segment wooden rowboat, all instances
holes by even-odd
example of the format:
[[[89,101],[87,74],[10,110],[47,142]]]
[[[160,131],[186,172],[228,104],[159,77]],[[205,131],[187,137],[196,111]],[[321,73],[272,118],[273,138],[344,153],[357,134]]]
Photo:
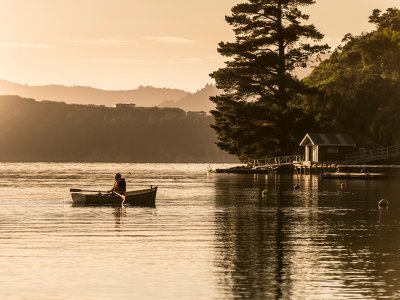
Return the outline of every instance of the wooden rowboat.
[[[74,205],[101,206],[121,206],[123,201],[122,197],[118,195],[108,193],[94,192],[71,192],[72,201]],[[151,187],[147,189],[126,192],[125,198],[124,205],[134,206],[151,207],[156,207],[156,199],[157,187]]]

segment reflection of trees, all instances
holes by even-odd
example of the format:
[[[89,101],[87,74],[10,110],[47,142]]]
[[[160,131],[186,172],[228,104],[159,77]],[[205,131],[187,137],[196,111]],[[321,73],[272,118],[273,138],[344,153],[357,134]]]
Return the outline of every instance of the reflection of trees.
[[[221,212],[216,215],[217,229],[217,239],[219,252],[217,256],[218,267],[222,268],[228,275],[221,278],[221,284],[232,287],[232,292],[235,296],[256,299],[261,299],[268,295],[275,295],[279,297],[281,293],[280,289],[284,275],[284,253],[282,249],[285,238],[281,229],[284,217],[282,211],[273,207],[267,201],[279,202],[279,198],[274,194],[278,186],[273,183],[268,185],[265,176],[254,176],[254,180],[247,176],[220,176],[216,178],[217,197],[216,201],[217,211]],[[261,192],[265,188],[269,189],[269,199],[262,198]]]
[[[346,192],[340,189],[340,182],[332,181],[322,181],[314,176],[301,176],[277,175],[269,176],[221,175],[215,177],[216,199],[216,263],[219,283],[226,291],[238,298],[267,299],[308,298],[311,294],[314,299],[337,296],[358,295],[362,298],[378,298],[391,296],[400,290],[397,280],[400,276],[400,263],[398,259],[400,242],[397,238],[400,230],[399,217],[399,209],[389,207],[389,212],[379,211],[376,205],[377,194],[394,187],[387,187],[384,182],[376,183],[354,182],[347,184]],[[293,191],[293,183],[298,183],[302,188],[298,191]],[[268,195],[262,198],[261,191],[268,188]]]

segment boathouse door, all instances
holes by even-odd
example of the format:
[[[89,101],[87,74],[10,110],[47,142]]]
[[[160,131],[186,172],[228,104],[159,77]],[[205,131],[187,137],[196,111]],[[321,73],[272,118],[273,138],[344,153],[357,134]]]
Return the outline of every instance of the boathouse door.
[[[312,161],[313,146],[311,145],[307,145],[305,148],[305,161]]]
[[[311,161],[314,162],[318,162],[318,146],[316,145],[315,144],[312,148],[312,157]]]

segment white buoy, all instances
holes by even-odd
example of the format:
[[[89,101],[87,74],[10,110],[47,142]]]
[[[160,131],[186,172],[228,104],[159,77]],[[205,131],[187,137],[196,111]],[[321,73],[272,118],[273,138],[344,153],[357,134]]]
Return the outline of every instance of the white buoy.
[[[268,190],[266,189],[262,191],[262,195],[265,196],[268,194]]]
[[[346,188],[346,183],[344,182],[341,183],[341,187],[342,189]]]
[[[388,206],[389,202],[388,204],[388,200],[384,199],[382,199],[378,202],[378,206],[383,207],[384,206]]]

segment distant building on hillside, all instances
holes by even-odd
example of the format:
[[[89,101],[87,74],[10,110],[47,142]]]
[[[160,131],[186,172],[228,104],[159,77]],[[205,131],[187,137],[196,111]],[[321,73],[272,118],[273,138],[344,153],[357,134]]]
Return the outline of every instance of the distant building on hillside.
[[[118,103],[114,106],[118,109],[132,109],[136,107],[136,104],[132,103]]]
[[[318,133],[307,133],[300,143],[300,147],[301,146],[305,148],[305,161],[316,162],[329,162],[342,161],[346,159],[347,154],[354,152],[356,145],[353,139],[350,135],[346,134]]]

